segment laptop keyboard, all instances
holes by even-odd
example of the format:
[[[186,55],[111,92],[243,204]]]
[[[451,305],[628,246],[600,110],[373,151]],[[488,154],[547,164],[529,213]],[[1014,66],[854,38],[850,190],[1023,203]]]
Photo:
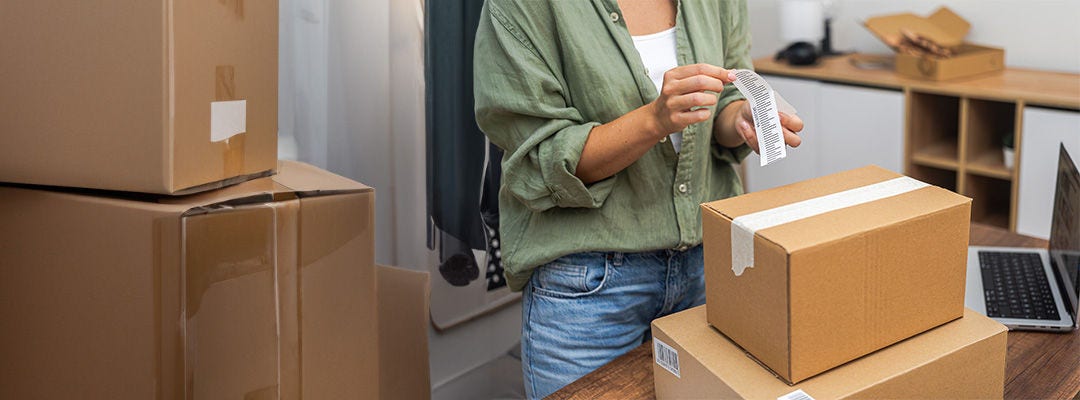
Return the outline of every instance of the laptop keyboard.
[[[1060,318],[1044,269],[1040,255],[1035,253],[992,252],[979,251],[979,258],[983,283],[987,315],[991,317],[1043,320],[1059,320]]]

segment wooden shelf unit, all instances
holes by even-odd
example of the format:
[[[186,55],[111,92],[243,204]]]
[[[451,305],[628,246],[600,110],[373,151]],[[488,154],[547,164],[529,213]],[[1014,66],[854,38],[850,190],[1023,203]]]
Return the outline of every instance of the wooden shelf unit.
[[[1080,75],[1009,68],[999,73],[943,82],[925,81],[902,77],[889,70],[872,70],[856,68],[851,62],[853,55],[825,58],[817,66],[795,67],[767,58],[755,60],[755,69],[760,73],[846,84],[902,90],[905,96],[904,172],[910,176],[973,198],[971,221],[1016,230],[1020,148],[1022,144],[1022,117],[1026,105],[1080,110]],[[1007,168],[1002,150],[1005,136],[1012,136],[1014,145],[1013,168]]]

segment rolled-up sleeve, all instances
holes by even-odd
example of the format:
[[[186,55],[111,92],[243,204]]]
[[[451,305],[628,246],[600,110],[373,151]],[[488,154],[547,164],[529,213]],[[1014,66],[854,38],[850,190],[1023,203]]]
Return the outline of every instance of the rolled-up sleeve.
[[[574,175],[590,131],[601,123],[586,120],[579,111],[570,105],[564,83],[556,75],[557,62],[546,60],[525,35],[491,2],[487,2],[481,16],[474,47],[474,80],[475,114],[478,126],[494,144],[504,150],[503,167],[503,189],[532,211],[542,211],[557,207],[601,208],[613,187],[615,176],[587,185]]]
[[[752,59],[750,55],[751,40],[748,19],[749,20],[748,8],[746,0],[721,1],[723,19],[725,23],[721,28],[724,46],[724,69],[753,69]],[[744,144],[734,148],[728,148],[720,145],[714,141],[712,148],[713,157],[735,164],[741,163],[752,151],[748,145]],[[720,96],[716,110],[721,110],[732,102],[746,98],[731,84]]]

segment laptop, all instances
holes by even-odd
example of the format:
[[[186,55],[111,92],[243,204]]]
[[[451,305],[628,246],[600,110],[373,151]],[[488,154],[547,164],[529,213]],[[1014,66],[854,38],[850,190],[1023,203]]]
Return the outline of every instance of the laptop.
[[[1064,147],[1060,145],[1049,249],[969,246],[966,294],[966,306],[996,320],[1012,329],[1024,330],[1067,331],[1077,329],[1078,298],[1080,294],[1080,172]]]

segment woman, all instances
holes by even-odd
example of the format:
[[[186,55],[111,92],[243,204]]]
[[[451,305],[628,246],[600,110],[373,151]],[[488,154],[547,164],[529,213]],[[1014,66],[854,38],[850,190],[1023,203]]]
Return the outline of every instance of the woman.
[[[652,319],[704,303],[704,287],[699,203],[741,194],[741,183],[733,168],[757,145],[749,106],[730,83],[735,79],[732,69],[750,69],[746,0],[585,0],[555,1],[487,0],[479,23],[474,54],[475,108],[478,125],[494,144],[505,150],[500,198],[502,255],[510,288],[523,291],[522,361],[528,398],[541,398],[646,341]],[[795,116],[780,115],[787,144],[798,147],[803,123]]]

